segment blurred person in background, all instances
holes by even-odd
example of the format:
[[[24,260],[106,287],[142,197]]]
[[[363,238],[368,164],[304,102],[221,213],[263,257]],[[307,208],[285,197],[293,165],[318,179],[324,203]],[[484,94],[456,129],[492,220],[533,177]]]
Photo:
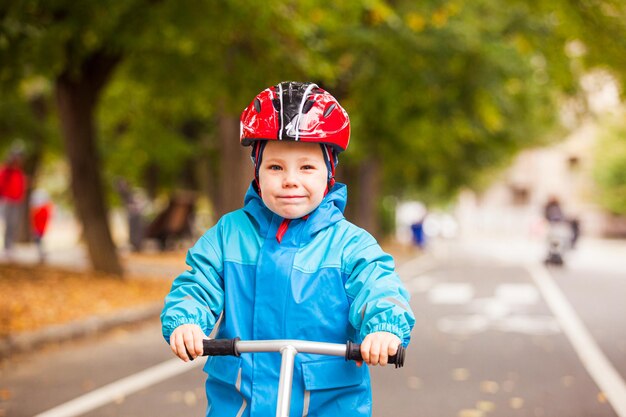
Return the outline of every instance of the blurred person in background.
[[[553,223],[562,221],[565,219],[559,200],[556,196],[550,196],[544,208],[544,217],[549,223]]]
[[[411,224],[412,238],[414,244],[420,249],[424,249],[426,244],[426,236],[424,230],[424,221],[426,216],[424,214],[420,219]]]
[[[36,189],[31,196],[31,224],[34,235],[35,245],[36,243],[40,264],[45,262],[46,255],[42,240],[46,231],[53,209],[53,204],[47,192],[41,189]]]
[[[559,200],[556,196],[550,196],[544,208],[544,217],[548,222],[551,227],[558,223],[566,223],[570,230],[569,241],[569,247],[573,249],[575,246],[580,234],[580,220],[575,217],[569,217],[565,215]]]
[[[4,251],[6,259],[11,259],[14,244],[20,223],[22,209],[22,205],[26,192],[27,179],[22,168],[24,153],[23,147],[16,145],[11,149],[5,162],[0,168],[0,204],[4,222]]]
[[[544,207],[544,217],[549,226],[547,235],[548,243],[548,253],[544,261],[547,265],[563,265],[564,261],[564,254],[569,250],[574,248],[579,237],[580,231],[580,224],[578,219],[574,218],[569,218],[565,215],[558,198],[552,195],[548,200]]]
[[[139,193],[133,189],[129,182],[121,178],[116,181],[116,187],[121,199],[124,204],[127,213],[128,235],[129,242],[133,252],[140,252],[143,246],[144,232],[144,226],[143,213],[146,203],[141,197]]]

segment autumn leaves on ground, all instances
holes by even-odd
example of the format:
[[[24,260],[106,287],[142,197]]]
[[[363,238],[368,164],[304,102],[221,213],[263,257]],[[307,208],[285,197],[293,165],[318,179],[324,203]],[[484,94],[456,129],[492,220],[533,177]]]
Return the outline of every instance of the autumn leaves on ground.
[[[162,301],[170,287],[173,277],[144,277],[134,276],[121,279],[117,277],[89,272],[79,272],[45,266],[29,266],[2,264],[0,268],[0,338],[21,332],[37,330],[49,325],[62,324],[92,316],[111,314],[118,310],[143,306]],[[146,255],[134,255],[146,262],[166,262],[162,256],[148,260]]]

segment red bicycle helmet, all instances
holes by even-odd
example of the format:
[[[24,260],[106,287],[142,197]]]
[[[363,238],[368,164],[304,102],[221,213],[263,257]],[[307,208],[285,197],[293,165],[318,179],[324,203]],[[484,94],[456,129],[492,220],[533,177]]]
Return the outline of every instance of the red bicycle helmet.
[[[339,153],[347,149],[350,136],[350,124],[348,114],[331,94],[312,83],[290,82],[282,82],[277,85],[268,88],[259,93],[243,112],[240,121],[240,143],[246,147],[257,141],[272,140],[285,140],[318,143],[331,146],[335,152]]]

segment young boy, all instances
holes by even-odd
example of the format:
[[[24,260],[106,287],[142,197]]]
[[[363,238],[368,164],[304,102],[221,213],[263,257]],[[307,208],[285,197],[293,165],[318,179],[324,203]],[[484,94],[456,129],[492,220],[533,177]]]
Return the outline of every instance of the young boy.
[[[186,362],[202,354],[202,341],[213,329],[220,315],[222,319],[216,338],[240,338],[244,340],[291,339],[344,343],[348,340],[360,342],[363,360],[370,365],[386,365],[389,355],[395,354],[400,343],[407,346],[415,319],[407,301],[409,297],[395,272],[392,258],[383,252],[373,237],[346,220],[343,215],[347,194],[345,185],[334,182],[337,154],[347,148],[350,132],[349,116],[332,95],[311,83],[284,82],[262,91],[241,115],[241,144],[252,146],[255,178],[246,194],[244,207],[221,218],[188,252],[187,263],[191,267],[174,281],[162,314],[163,334],[175,354]],[[371,416],[371,391],[368,368],[341,358],[299,353],[295,362],[290,416]],[[281,355],[262,353],[235,357],[223,356],[209,357],[204,369],[208,374],[206,385],[208,404],[207,416],[232,417],[238,416],[265,417],[275,415]]]

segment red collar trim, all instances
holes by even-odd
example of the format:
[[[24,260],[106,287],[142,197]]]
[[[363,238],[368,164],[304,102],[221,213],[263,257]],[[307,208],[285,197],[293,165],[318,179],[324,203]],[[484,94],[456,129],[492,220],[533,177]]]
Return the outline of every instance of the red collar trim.
[[[284,236],[288,228],[291,221],[291,219],[283,219],[283,220],[278,228],[276,235],[276,238],[279,244],[281,243]],[[309,217],[309,215],[306,215],[301,218],[303,220],[307,220]]]

